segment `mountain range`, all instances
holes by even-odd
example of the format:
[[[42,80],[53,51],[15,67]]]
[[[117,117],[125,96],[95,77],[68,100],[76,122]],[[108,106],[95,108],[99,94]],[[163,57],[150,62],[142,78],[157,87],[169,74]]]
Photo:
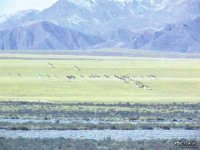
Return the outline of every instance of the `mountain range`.
[[[200,52],[200,40],[198,33],[200,33],[200,0],[117,0],[59,0],[50,7],[41,11],[35,10],[27,10],[19,12],[15,14],[0,17],[0,49],[71,49],[108,48],[108,47],[151,50],[186,52]]]
[[[38,22],[33,22],[24,24],[20,26],[8,28],[1,30],[0,31],[0,48],[3,49],[18,49],[23,50],[30,49],[37,49],[52,50],[61,49],[59,50],[66,49],[84,49],[103,42],[105,41],[96,36],[90,35],[86,35],[80,32],[63,27],[57,25],[53,23],[46,21],[36,21]]]

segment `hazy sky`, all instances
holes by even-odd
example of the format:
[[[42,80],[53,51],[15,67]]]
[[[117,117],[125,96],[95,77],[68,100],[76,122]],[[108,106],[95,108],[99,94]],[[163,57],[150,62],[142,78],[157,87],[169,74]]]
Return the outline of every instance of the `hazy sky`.
[[[8,14],[13,13],[20,10],[34,9],[38,9],[40,10],[48,7],[53,4],[53,3],[57,1],[58,0],[0,0],[0,15]]]

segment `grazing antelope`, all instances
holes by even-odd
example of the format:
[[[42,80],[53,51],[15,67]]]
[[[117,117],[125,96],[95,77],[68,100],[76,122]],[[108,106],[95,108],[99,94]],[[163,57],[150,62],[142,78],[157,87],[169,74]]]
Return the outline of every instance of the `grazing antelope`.
[[[152,90],[152,89],[145,85],[144,84],[144,89],[147,90]]]
[[[39,74],[38,73],[38,78],[41,79],[43,77]]]
[[[95,76],[93,75],[89,75],[89,78],[95,78]]]
[[[156,79],[157,77],[155,75],[151,75],[152,79]]]
[[[21,77],[21,74],[19,73],[17,73],[18,77]]]
[[[109,78],[111,78],[107,75],[104,75],[104,77]]]
[[[99,75],[95,75],[94,78],[100,78],[100,76]]]
[[[78,66],[74,66],[75,69],[77,69],[77,71],[80,71],[80,68]]]
[[[47,77],[50,78],[50,76],[51,75],[47,74]]]
[[[125,83],[130,83],[128,81],[124,80],[122,81]]]
[[[58,79],[57,75],[54,75],[55,78]]]
[[[120,80],[122,78],[120,76],[116,75],[114,75],[114,77]]]
[[[148,75],[148,77],[152,79],[156,79],[156,76],[154,75]]]
[[[76,77],[71,75],[70,76],[66,76],[69,80],[76,79]]]
[[[49,62],[48,64],[49,68],[55,68],[53,64]]]

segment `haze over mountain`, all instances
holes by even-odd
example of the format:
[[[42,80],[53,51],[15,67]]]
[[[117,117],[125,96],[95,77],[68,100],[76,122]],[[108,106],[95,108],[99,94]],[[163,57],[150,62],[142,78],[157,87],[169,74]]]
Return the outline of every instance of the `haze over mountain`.
[[[159,30],[155,30],[153,29],[134,32],[129,30],[121,29],[115,32],[109,33],[110,38],[108,39],[107,37],[107,42],[97,46],[95,46],[96,48],[107,47],[117,47],[134,49],[153,50],[166,51],[193,52],[200,52],[199,50],[200,46],[200,35],[196,33],[200,33],[200,17],[199,17],[195,19],[185,23],[169,24],[167,25],[163,28]]]
[[[13,30],[25,24],[33,22],[40,22],[43,20],[49,21],[60,28],[65,28],[77,31],[82,32],[82,35],[88,35],[86,38],[95,37],[98,42],[89,44],[85,47],[80,44],[79,48],[87,48],[91,46],[96,48],[109,47],[119,47],[135,49],[164,50],[169,51],[192,52],[200,52],[199,42],[196,38],[198,33],[200,33],[198,29],[200,23],[198,18],[200,15],[200,0],[59,0],[50,7],[42,11],[33,10],[23,11],[13,15],[0,17],[0,28],[2,33],[5,30]],[[32,47],[36,49],[45,49],[47,45],[38,45]],[[62,49],[66,47],[60,47],[56,44],[54,44],[54,49]],[[1,35],[1,41],[6,41],[3,39],[8,37],[7,36]],[[34,36],[38,36],[47,35],[42,33]],[[183,24],[187,24],[189,28],[184,27]],[[77,35],[73,37],[79,38],[79,34]],[[50,42],[54,43],[53,38]],[[32,28],[28,30],[37,30]],[[63,42],[61,38],[59,42]],[[170,25],[171,30],[168,29]],[[10,47],[3,47],[5,49]],[[22,48],[20,46],[16,49]],[[87,42],[87,39],[83,40]],[[94,44],[98,44],[95,47]],[[70,50],[70,47],[66,48]],[[73,47],[74,49],[79,47]],[[72,36],[74,32],[70,35]],[[27,36],[23,38],[28,38]]]
[[[92,46],[103,42],[103,40],[98,37],[90,35],[86,35],[77,31],[72,30],[64,27],[61,27],[50,22],[44,21],[38,21],[11,28],[0,30],[0,48],[3,49],[20,49],[24,50],[29,49],[46,49],[50,50],[59,49],[80,49],[87,48]]]

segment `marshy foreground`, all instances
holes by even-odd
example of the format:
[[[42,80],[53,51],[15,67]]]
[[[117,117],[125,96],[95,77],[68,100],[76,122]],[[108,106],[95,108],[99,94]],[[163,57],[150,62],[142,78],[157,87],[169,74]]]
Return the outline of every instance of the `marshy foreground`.
[[[140,150],[145,149],[180,149],[184,147],[196,149],[198,148],[200,140],[200,104],[170,103],[172,104],[153,104],[123,103],[108,104],[100,103],[57,103],[25,102],[8,102],[0,102],[0,149],[5,150],[10,149],[8,150],[16,149],[16,145],[24,145],[23,149],[50,149],[80,149],[80,147],[85,147],[85,149],[138,149]],[[17,150],[22,147],[17,146]],[[185,140],[185,142],[179,142]]]

